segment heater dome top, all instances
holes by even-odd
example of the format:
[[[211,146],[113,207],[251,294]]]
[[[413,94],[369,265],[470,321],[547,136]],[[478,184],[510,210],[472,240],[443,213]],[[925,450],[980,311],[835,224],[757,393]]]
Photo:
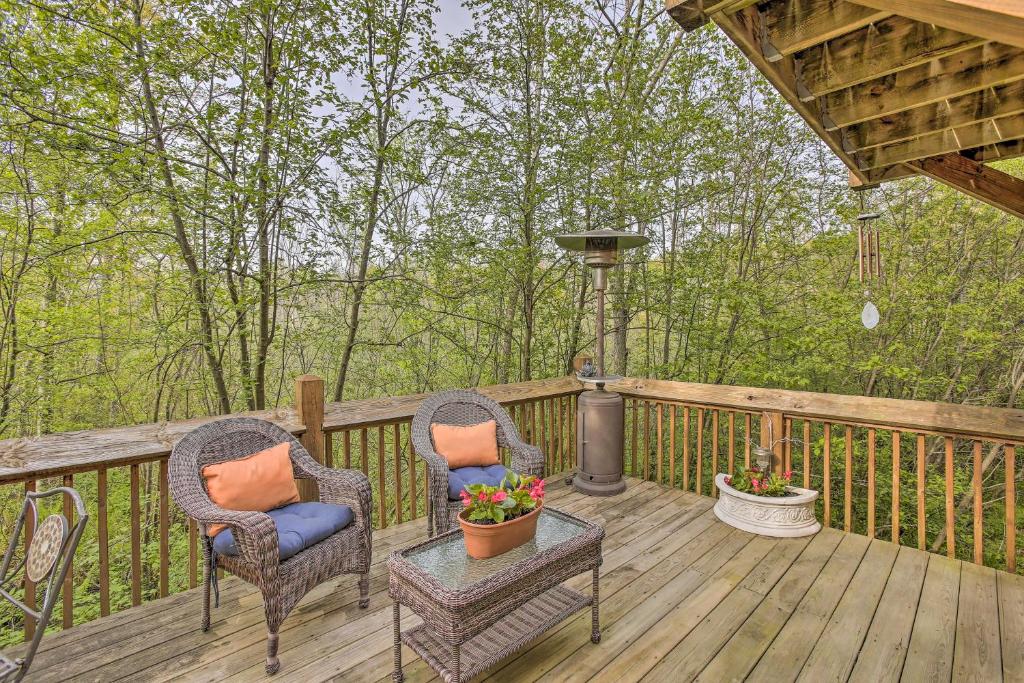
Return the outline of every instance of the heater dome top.
[[[645,245],[650,241],[647,237],[633,233],[610,229],[603,229],[579,233],[562,234],[555,236],[555,241],[559,246],[568,250],[588,252],[593,251],[601,251],[636,248]]]

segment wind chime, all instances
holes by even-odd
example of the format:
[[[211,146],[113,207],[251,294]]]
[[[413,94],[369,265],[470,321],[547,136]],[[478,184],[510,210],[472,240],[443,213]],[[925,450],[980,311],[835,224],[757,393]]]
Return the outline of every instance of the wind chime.
[[[874,329],[880,321],[880,313],[875,305],[871,300],[871,281],[882,277],[882,270],[878,231],[873,225],[873,221],[881,216],[875,212],[865,212],[864,207],[864,197],[862,193],[860,197],[861,207],[861,213],[857,217],[858,223],[858,242],[859,276],[860,283],[865,286],[864,294],[866,301],[861,316],[862,324],[868,329]]]

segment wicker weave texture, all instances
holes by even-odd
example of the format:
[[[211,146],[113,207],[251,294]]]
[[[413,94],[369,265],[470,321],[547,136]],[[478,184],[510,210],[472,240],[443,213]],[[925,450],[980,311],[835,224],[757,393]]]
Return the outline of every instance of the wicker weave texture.
[[[446,460],[435,451],[431,431],[431,424],[444,424],[465,426],[478,424],[492,419],[496,421],[498,446],[510,450],[512,470],[520,474],[543,476],[545,459],[540,449],[523,441],[510,417],[496,401],[474,391],[454,390],[434,394],[423,402],[414,416],[411,429],[412,440],[416,453],[426,462],[428,470],[429,494],[428,532],[430,536],[455,528],[462,503],[448,500],[448,465]]]
[[[204,597],[202,625],[204,631],[209,628],[210,593],[214,566],[222,567],[259,588],[263,596],[268,633],[267,672],[272,673],[278,669],[277,634],[282,621],[307,592],[317,585],[340,574],[359,574],[360,606],[368,605],[368,582],[371,552],[372,506],[370,485],[366,476],[354,470],[331,470],[317,463],[291,434],[271,423],[251,418],[229,418],[200,426],[177,443],[169,459],[169,484],[175,503],[200,524],[204,535]],[[263,512],[226,510],[210,501],[201,472],[206,465],[239,459],[283,442],[288,443],[295,478],[317,481],[321,502],[351,506],[354,516],[353,523],[312,547],[280,563],[276,528],[272,519]],[[212,545],[205,534],[208,526],[215,523],[227,524],[232,530],[239,552],[238,556],[216,555],[216,565],[211,562]]]

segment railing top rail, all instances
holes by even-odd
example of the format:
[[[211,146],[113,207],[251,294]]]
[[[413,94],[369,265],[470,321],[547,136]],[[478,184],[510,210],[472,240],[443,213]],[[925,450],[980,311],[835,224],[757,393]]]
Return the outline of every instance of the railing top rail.
[[[431,393],[358,400],[325,404],[324,431],[337,431],[350,428],[370,426],[412,418],[422,401],[429,397]],[[507,384],[477,387],[473,389],[504,405],[577,393],[583,389],[582,384],[572,377],[564,376],[555,378]]]
[[[150,461],[168,456],[177,441],[197,426],[229,416],[211,416],[181,421],[153,423],[130,426],[65,432],[35,437],[14,438],[0,441],[0,484]],[[428,393],[397,397],[325,403],[324,431],[336,431],[347,428],[370,426],[411,418]],[[559,378],[481,387],[475,389],[505,404],[575,393],[583,387],[573,377]],[[269,420],[298,436],[306,430],[292,407],[271,410],[235,413],[230,416],[249,416]]]
[[[1024,410],[932,402],[786,390],[691,383],[664,380],[628,378],[608,385],[608,389],[636,398],[675,401],[753,412],[776,411],[791,417],[886,427],[898,430],[961,434],[993,441],[1024,442]]]

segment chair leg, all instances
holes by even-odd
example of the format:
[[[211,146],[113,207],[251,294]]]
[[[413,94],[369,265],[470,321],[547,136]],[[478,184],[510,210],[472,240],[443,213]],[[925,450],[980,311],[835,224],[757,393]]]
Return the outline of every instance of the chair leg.
[[[370,576],[368,571],[360,575],[359,584],[360,598],[359,603],[359,607],[364,609],[369,606],[369,586]]]
[[[203,591],[202,618],[201,631],[206,632],[209,630],[211,622],[210,609],[212,577],[209,545],[204,540],[203,545],[204,562],[203,563]]]
[[[267,675],[275,674],[280,668],[280,662],[277,656],[279,638],[279,634],[274,631],[268,631],[267,652],[267,656],[265,668]]]

